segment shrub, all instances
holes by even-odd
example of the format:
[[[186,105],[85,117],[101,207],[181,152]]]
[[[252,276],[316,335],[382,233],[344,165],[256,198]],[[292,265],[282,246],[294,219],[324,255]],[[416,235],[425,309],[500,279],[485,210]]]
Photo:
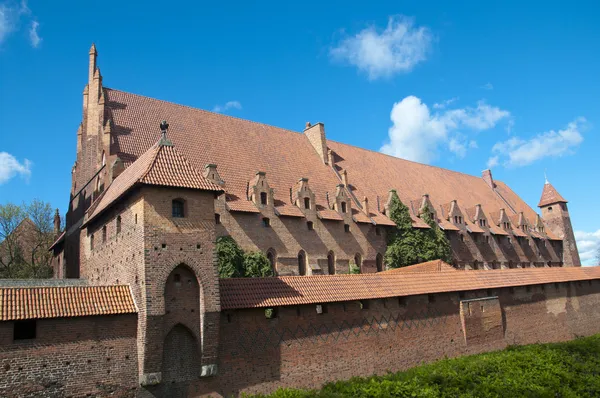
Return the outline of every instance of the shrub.
[[[245,253],[231,236],[223,236],[216,239],[216,249],[218,260],[218,269],[220,278],[246,277],[264,277],[273,276],[273,270],[269,261],[265,254],[258,251]]]
[[[268,259],[264,253],[258,251],[254,252],[244,253],[244,267],[245,277],[268,277],[274,275],[272,267]]]

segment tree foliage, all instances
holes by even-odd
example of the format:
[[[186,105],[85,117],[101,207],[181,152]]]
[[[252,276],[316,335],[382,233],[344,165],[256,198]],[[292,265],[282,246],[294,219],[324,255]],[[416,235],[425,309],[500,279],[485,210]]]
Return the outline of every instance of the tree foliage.
[[[447,262],[452,262],[452,257],[450,244],[444,233],[439,227],[429,212],[424,212],[422,219],[430,225],[431,229],[416,229],[412,227],[412,221],[408,207],[401,202],[396,192],[394,190],[389,207],[389,217],[396,223],[396,227],[389,232],[388,237],[388,244],[385,256],[385,262],[391,268],[397,268],[415,264],[426,261],[441,259]]]
[[[218,260],[218,265],[219,277],[223,278],[246,277],[262,277],[273,276],[273,270],[269,261],[265,254],[257,251],[245,253],[231,236],[223,236],[216,239],[216,248]]]
[[[0,205],[0,278],[48,278],[52,276],[52,270],[51,266],[52,254],[48,249],[56,239],[53,222],[53,211],[50,204],[38,200],[34,200],[29,204],[16,205],[11,203]]]

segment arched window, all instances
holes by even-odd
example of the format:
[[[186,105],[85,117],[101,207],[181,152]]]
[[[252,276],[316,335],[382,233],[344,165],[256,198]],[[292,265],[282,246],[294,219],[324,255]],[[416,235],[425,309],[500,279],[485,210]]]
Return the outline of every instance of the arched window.
[[[304,199],[304,208],[306,209],[310,209],[310,198],[306,197]]]
[[[328,254],[327,259],[328,269],[328,273],[331,275],[335,274],[335,257],[333,252],[331,250]]]
[[[384,270],[383,263],[383,257],[381,253],[378,253],[376,257],[376,262],[377,272],[381,272]]]
[[[347,211],[347,207],[346,202],[341,202],[341,211],[342,213],[346,213]]]
[[[182,218],[185,216],[184,211],[184,204],[185,204],[183,199],[174,199],[172,202],[172,217],[175,218]]]
[[[260,201],[261,205],[266,205],[267,203],[267,193],[265,192],[261,192],[260,195]]]
[[[119,214],[116,219],[116,234],[119,234],[121,231],[121,217]]]
[[[362,257],[360,253],[356,253],[354,257],[354,260],[355,264],[361,272],[362,274]]]
[[[274,249],[270,248],[267,252],[267,258],[271,266],[274,273],[275,275],[276,273],[276,254]]]
[[[304,250],[300,250],[298,254],[298,261],[299,275],[306,275],[307,272],[306,257]]]

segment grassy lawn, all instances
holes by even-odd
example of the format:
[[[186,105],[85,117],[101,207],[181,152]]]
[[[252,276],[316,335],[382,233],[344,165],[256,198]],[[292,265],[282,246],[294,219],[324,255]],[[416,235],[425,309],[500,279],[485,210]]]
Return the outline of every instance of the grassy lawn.
[[[600,397],[600,334],[564,343],[509,347],[506,350],[453,359],[447,359],[394,374],[364,378],[358,378],[327,384],[320,390],[303,390],[281,389],[268,396],[280,398],[307,397],[484,397]],[[263,394],[256,397],[268,397]]]

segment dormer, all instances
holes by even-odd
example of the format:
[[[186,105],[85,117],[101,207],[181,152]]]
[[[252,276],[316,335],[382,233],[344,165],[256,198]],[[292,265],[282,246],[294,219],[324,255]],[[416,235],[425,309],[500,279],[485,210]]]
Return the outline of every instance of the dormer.
[[[506,213],[504,208],[503,207],[500,211],[498,218],[495,221],[497,226],[501,228],[506,231],[510,231],[511,229],[511,222]]]
[[[523,212],[521,212],[517,215],[513,216],[513,225],[520,230],[525,233],[529,233],[530,227],[530,225]]]
[[[474,224],[482,228],[489,228],[489,226],[488,221],[483,211],[481,204],[477,204],[477,205],[468,211],[470,217],[470,221]]]
[[[456,200],[454,200],[447,205],[445,205],[448,210],[445,218],[449,221],[455,225],[463,225],[465,220],[464,219],[463,214]]]
[[[392,189],[390,190],[389,190],[386,202],[385,202],[383,210],[383,214],[384,214],[389,217],[390,215],[390,211],[389,209],[394,196],[397,196],[397,194],[396,190]]]
[[[538,214],[536,214],[535,227],[536,231],[540,233],[545,234],[545,227],[542,220],[541,216]]]
[[[206,164],[204,170],[203,176],[207,179],[214,183],[218,185],[223,185],[224,183],[217,170],[217,165],[215,164]]]
[[[294,191],[292,197],[294,204],[301,209],[302,209],[304,213],[312,213],[316,212],[316,202],[315,195],[311,189],[308,182],[308,178],[300,178],[295,185]]]
[[[416,204],[417,209],[414,209],[416,213],[415,215],[421,218],[427,213],[428,213],[432,220],[437,221],[437,216],[428,194],[423,194],[420,200],[413,201],[413,205]]]
[[[334,208],[344,219],[348,223],[352,218],[351,198],[348,194],[347,189],[344,184],[337,184],[336,188]]]
[[[259,171],[249,185],[249,193],[250,199],[254,204],[260,208],[268,207],[273,207],[273,192],[269,185],[267,181],[265,172]]]

